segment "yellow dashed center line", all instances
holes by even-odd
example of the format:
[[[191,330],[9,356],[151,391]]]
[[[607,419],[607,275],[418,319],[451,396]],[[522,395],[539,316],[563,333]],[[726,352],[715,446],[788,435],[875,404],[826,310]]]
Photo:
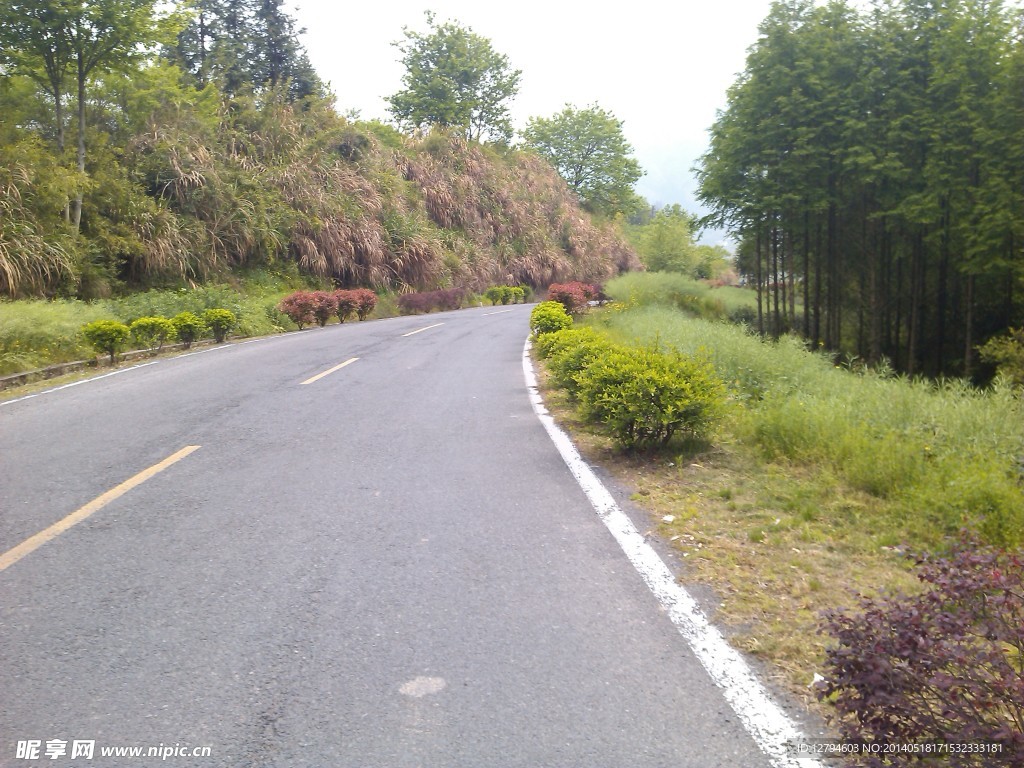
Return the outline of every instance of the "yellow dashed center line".
[[[347,360],[306,380],[300,383],[302,385],[307,385],[315,382],[357,361],[359,358],[355,357]]]
[[[126,493],[197,450],[201,446],[187,446],[161,461],[142,471],[96,498],[61,520],[31,537],[15,547],[0,555],[0,571],[4,570],[59,535]]]

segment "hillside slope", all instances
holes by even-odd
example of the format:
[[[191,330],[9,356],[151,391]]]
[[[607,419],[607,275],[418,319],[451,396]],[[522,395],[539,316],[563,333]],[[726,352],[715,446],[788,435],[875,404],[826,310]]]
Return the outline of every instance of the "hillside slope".
[[[590,219],[552,168],[534,155],[474,143],[440,132],[408,137],[383,124],[347,121],[325,103],[292,104],[273,93],[228,102],[198,94],[182,102],[177,86],[156,80],[143,93],[134,85],[123,95],[119,126],[92,150],[80,234],[71,235],[61,215],[74,182],[28,132],[6,123],[0,143],[0,182],[7,193],[0,209],[0,293],[8,296],[61,295],[95,298],[130,289],[198,282],[222,276],[232,269],[294,262],[301,271],[346,286],[358,284],[391,291],[455,285],[477,289],[497,281],[539,286],[565,279],[599,281],[638,264],[637,257],[611,225]]]

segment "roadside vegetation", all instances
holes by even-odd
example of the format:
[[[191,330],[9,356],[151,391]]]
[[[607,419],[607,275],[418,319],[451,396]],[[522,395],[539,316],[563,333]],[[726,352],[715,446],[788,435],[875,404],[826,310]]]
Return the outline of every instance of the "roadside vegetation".
[[[814,346],[861,357],[874,365],[886,359],[900,372],[987,379],[991,371],[979,365],[977,347],[1024,322],[1021,282],[1024,272],[1020,246],[1024,225],[1024,43],[1018,2],[818,2],[796,0],[773,3],[747,56],[746,67],[727,93],[727,104],[710,129],[710,146],[698,165],[699,197],[711,212],[705,222],[728,227],[738,242],[738,268],[758,290],[758,329],[778,336],[796,330]]]
[[[524,300],[528,291],[557,280],[601,281],[640,264],[614,218],[622,212],[583,200],[536,149],[512,149],[508,113],[521,74],[487,40],[455,21],[441,22],[428,13],[424,33],[405,27],[403,89],[389,98],[394,125],[337,112],[330,91],[311,68],[295,25],[280,0],[257,3],[107,2],[102,8],[46,2],[0,7],[0,296],[0,375],[84,357],[91,349],[78,328],[101,319],[129,324],[137,319],[224,308],[236,316],[235,334],[252,335],[290,327],[279,303],[291,291],[369,290],[381,297],[378,313],[429,311],[500,285],[499,302]],[[631,151],[611,122],[612,154]],[[624,205],[636,202],[627,182],[621,196]]]
[[[235,279],[235,285],[217,284],[171,290],[157,289],[134,293],[121,297],[88,302],[76,299],[0,301],[0,375],[6,375],[89,358],[96,352],[83,333],[83,327],[96,321],[115,321],[131,326],[140,319],[155,317],[169,319],[187,311],[200,316],[209,310],[220,309],[231,312],[235,319],[229,331],[237,336],[256,336],[274,333],[297,327],[278,308],[279,301],[292,291],[291,285],[301,282],[297,276],[277,275],[265,272],[255,272]],[[151,341],[145,333],[137,333],[124,345],[125,349],[149,347]]]
[[[544,360],[548,403],[589,457],[636,490],[634,500],[652,512],[657,528],[682,551],[691,579],[715,588],[714,618],[730,630],[735,644],[765,660],[773,677],[814,707],[819,693],[826,696],[823,713],[843,713],[846,725],[881,701],[858,698],[856,690],[884,689],[888,665],[940,663],[943,675],[1004,692],[1009,703],[990,722],[1007,724],[1017,734],[1008,713],[1024,706],[1018,613],[1024,596],[1012,583],[1003,593],[979,576],[971,576],[958,543],[961,529],[973,529],[979,553],[985,545],[1011,551],[1024,544],[1024,400],[1007,378],[982,391],[960,381],[927,382],[811,351],[797,338],[766,339],[723,319],[730,315],[726,303],[710,311],[715,289],[696,289],[673,276],[632,274],[604,285],[611,304],[575,317],[571,328],[539,335],[535,353]],[[597,417],[583,397],[588,375],[608,349],[657,350],[680,359],[701,361],[723,384],[724,398],[706,429],[638,445],[619,438],[613,421]],[[960,577],[937,586],[957,593],[933,598],[938,613],[921,625],[888,624],[864,609],[862,596],[880,600],[892,591],[915,596],[928,592],[929,570],[917,578],[919,554],[952,574],[959,562]],[[969,649],[986,642],[977,629],[1005,622],[988,646],[1009,649],[996,680],[985,677],[985,664],[958,664],[954,646]],[[949,738],[970,706],[969,686],[955,716],[926,737]],[[942,637],[943,606],[959,600],[957,636]],[[906,617],[906,598],[894,598],[885,615]],[[897,704],[910,719],[920,704],[907,695]],[[843,732],[852,738],[881,738],[853,727]],[[884,659],[871,651],[884,645],[892,650]],[[1001,603],[983,599],[985,594],[1006,594]],[[813,686],[819,675],[832,687]],[[917,649],[901,658],[899,647]]]

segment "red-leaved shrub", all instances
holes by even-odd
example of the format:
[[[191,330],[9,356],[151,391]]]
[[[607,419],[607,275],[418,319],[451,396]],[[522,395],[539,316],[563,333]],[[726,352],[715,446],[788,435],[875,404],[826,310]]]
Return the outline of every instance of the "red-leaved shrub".
[[[378,299],[377,295],[371,289],[360,288],[352,291],[356,304],[356,312],[357,316],[360,321],[364,320],[373,310],[376,306]]]
[[[336,296],[333,292],[315,291],[310,294],[313,316],[315,320],[320,327],[324,327],[329,320],[337,313],[338,305]]]
[[[296,291],[282,299],[277,308],[285,314],[301,329],[306,325],[311,324],[316,321],[314,310],[314,304],[311,292],[305,291]]]
[[[457,287],[426,292],[404,294],[398,298],[398,304],[400,311],[404,314],[427,313],[434,310],[446,311],[460,308],[467,292]]]
[[[358,304],[358,298],[354,290],[335,290],[334,295],[336,302],[336,314],[340,322],[342,323],[357,312]]]
[[[562,284],[551,284],[548,289],[548,299],[562,303],[569,315],[577,315],[586,311],[591,300],[596,300],[601,293],[600,287],[576,281]]]
[[[859,765],[871,767],[928,764],[987,768],[1024,766],[1024,555],[981,546],[976,539],[965,534],[947,556],[922,556],[917,561],[925,591],[918,595],[862,600],[860,613],[852,614],[836,610],[826,614],[825,630],[838,643],[828,651],[825,680],[818,684],[818,697],[833,700],[843,738],[867,746],[858,757]],[[978,751],[927,754],[916,748],[886,751],[885,744],[977,745]]]

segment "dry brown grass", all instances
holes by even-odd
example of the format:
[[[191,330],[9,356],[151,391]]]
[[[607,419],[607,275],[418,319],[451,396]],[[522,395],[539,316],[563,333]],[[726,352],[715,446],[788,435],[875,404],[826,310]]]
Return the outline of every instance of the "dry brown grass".
[[[107,206],[108,230],[128,234],[120,251],[106,259],[117,273],[140,285],[220,276],[232,269],[292,260],[306,273],[346,286],[363,285],[386,290],[424,290],[453,285],[479,290],[496,282],[523,283],[537,288],[573,279],[599,283],[638,262],[613,227],[593,223],[552,168],[536,157],[479,145],[439,131],[407,138],[402,145],[377,128],[345,121],[327,109],[305,109],[269,94],[260,101],[226,101],[220,113],[200,118],[184,109],[155,112],[148,127],[127,144],[123,199],[132,204]],[[13,173],[1,180],[6,190],[0,214],[7,222],[0,234],[0,290],[39,292],[72,272],[75,262],[18,206],[24,179]]]
[[[34,179],[31,170],[22,164],[15,163],[7,166],[0,166],[0,292],[11,297],[38,292],[74,272],[73,258],[60,243],[46,237],[31,211],[23,203],[23,198],[32,193]]]
[[[635,255],[611,226],[598,226],[582,212],[565,183],[548,164],[533,156],[517,154],[498,159],[479,146],[467,144],[462,138],[432,135],[411,146],[402,166],[403,177],[421,190],[427,214],[437,226],[462,229],[469,239],[494,259],[484,272],[475,272],[473,282],[480,284],[496,279],[545,286],[553,282],[575,279],[601,283],[621,270],[640,266]]]

